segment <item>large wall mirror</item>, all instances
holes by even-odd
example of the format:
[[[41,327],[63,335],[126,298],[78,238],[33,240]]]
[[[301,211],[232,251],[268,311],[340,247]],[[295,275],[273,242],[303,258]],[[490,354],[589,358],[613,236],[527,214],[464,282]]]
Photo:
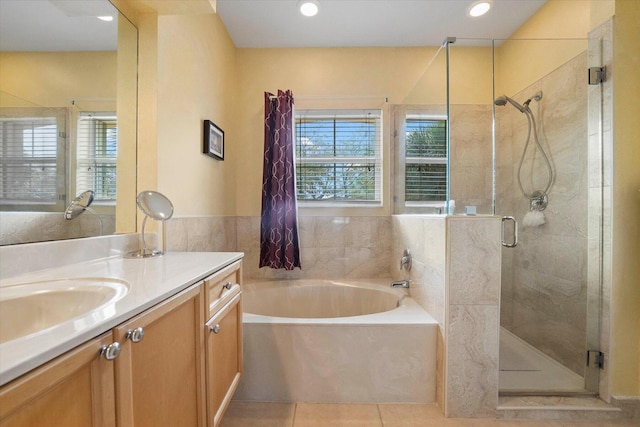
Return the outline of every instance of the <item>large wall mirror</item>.
[[[0,245],[16,244],[136,232],[137,59],[138,55],[138,32],[134,25],[107,0],[30,0],[26,1],[0,1]],[[88,192],[92,192],[90,205],[78,211],[79,199],[86,205]],[[64,215],[71,205],[75,215]]]

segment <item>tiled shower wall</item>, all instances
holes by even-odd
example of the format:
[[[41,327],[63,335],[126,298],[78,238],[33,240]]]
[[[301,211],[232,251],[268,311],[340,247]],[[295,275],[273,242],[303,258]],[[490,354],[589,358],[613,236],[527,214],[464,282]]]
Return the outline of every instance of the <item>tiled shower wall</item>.
[[[491,215],[493,212],[492,208],[493,188],[493,167],[492,158],[493,154],[492,139],[492,109],[490,105],[462,104],[452,104],[450,110],[451,145],[450,176],[450,196],[456,205],[456,213],[464,213],[465,206],[475,206],[478,214]]]
[[[549,193],[549,204],[544,212],[546,224],[536,227],[523,227],[523,219],[529,208],[529,201],[521,194],[517,181],[518,165],[527,136],[527,119],[517,109],[506,106],[498,109],[496,122],[498,178],[497,183],[497,209],[500,214],[515,216],[521,226],[519,243],[516,248],[503,251],[501,325],[579,374],[584,375],[587,297],[588,190],[587,145],[587,94],[584,76],[588,54],[584,52],[514,96],[516,100],[526,99],[539,91],[544,91],[542,101],[530,103],[538,125],[540,141],[549,155],[555,171],[555,179]],[[538,151],[535,165],[525,159],[522,170],[523,186],[527,192],[545,188],[547,176],[546,167]],[[535,145],[532,135],[526,159],[530,159]]]

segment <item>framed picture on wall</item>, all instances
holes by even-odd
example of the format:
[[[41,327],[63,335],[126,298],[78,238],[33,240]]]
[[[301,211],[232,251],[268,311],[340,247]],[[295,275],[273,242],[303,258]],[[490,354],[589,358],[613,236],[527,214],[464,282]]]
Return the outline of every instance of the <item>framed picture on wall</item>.
[[[219,160],[224,160],[224,131],[209,120],[204,120],[203,139],[204,142],[203,147],[203,153]]]

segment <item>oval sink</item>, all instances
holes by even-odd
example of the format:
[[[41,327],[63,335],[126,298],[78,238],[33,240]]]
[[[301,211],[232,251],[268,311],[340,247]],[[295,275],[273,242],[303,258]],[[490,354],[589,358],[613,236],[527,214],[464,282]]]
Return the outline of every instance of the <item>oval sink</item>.
[[[2,343],[42,331],[61,323],[90,313],[95,310],[117,301],[126,295],[129,289],[128,283],[120,280],[107,278],[75,278],[17,284],[0,288],[0,343]]]

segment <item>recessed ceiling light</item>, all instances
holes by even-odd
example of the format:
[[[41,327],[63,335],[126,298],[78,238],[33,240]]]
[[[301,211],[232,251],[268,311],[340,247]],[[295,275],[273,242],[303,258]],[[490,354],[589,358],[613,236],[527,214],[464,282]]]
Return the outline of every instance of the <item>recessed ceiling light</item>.
[[[112,16],[98,16],[97,18],[103,21],[108,22],[109,22],[113,21],[114,17]]]
[[[473,17],[477,17],[481,16],[485,14],[490,10],[491,6],[491,2],[484,0],[474,2],[469,8],[468,11],[469,16]]]
[[[302,15],[309,17],[315,16],[319,10],[319,2],[316,0],[300,0],[297,5],[299,10]]]

